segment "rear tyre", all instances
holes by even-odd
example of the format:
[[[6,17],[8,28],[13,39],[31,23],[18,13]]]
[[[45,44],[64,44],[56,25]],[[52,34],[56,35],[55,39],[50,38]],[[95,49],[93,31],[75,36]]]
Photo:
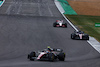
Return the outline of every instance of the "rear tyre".
[[[65,53],[59,53],[58,58],[60,61],[64,61],[65,59]]]

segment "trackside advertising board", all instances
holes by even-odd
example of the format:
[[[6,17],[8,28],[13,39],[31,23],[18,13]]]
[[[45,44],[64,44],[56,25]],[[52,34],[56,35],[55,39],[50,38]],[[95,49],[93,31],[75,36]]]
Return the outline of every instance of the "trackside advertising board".
[[[100,23],[95,23],[95,27],[100,27]]]

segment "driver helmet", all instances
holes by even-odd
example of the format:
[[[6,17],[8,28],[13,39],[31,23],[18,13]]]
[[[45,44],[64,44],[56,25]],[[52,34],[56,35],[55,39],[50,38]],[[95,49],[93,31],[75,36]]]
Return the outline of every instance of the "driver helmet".
[[[51,52],[52,51],[49,45],[47,48],[47,50]]]
[[[80,34],[83,32],[79,31],[79,35]]]

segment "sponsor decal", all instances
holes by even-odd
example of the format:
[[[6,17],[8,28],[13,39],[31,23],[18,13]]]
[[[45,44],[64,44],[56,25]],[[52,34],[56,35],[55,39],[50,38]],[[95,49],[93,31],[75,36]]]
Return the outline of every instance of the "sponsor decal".
[[[95,23],[95,27],[100,27],[100,23]]]

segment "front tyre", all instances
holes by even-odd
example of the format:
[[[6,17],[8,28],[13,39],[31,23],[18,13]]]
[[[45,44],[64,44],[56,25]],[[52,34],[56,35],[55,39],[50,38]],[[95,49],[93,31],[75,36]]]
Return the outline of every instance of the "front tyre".
[[[53,27],[56,27],[56,23],[53,23]]]
[[[31,60],[32,61],[34,61],[34,57],[36,57],[36,53],[35,52],[31,52],[30,55],[29,53],[27,58]]]
[[[87,40],[89,40],[89,36],[87,36]]]
[[[67,23],[65,23],[65,27],[67,28]]]
[[[65,59],[65,53],[59,53],[58,58],[60,61],[64,61]]]
[[[74,39],[75,38],[74,34],[71,34],[71,39]]]

